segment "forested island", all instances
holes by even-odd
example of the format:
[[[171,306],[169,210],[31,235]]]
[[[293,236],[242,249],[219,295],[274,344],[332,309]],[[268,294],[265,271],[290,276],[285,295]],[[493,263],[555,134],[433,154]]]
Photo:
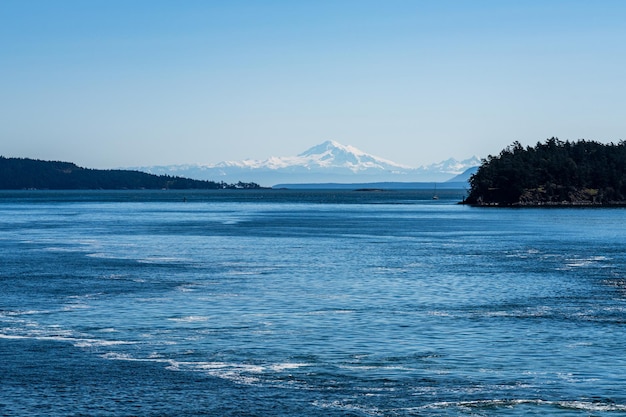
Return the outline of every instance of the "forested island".
[[[626,205],[626,142],[604,144],[593,141],[580,140],[575,142],[563,141],[553,137],[533,147],[524,148],[518,141],[503,150],[498,156],[490,156],[483,160],[477,171],[470,179],[470,192],[464,203],[482,206],[599,206]]]
[[[235,184],[227,184],[223,182],[205,181],[165,175],[154,175],[138,171],[126,170],[103,170],[83,168],[69,162],[46,161],[24,158],[7,158],[0,156],[0,189],[16,190],[26,189],[70,190],[83,189],[88,190],[155,189],[253,189],[261,188],[258,184],[239,182]]]

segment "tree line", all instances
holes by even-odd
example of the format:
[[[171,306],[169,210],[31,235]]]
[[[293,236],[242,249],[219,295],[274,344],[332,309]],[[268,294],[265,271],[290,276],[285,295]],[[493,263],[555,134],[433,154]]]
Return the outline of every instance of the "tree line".
[[[155,175],[133,170],[102,170],[82,168],[70,162],[46,161],[24,158],[7,158],[0,156],[0,189],[49,189],[53,190],[88,189],[104,189],[108,190],[125,189],[250,189],[261,188],[258,184],[239,182],[235,184],[228,184],[224,182],[205,181],[166,175]]]
[[[626,203],[626,142],[604,144],[594,141],[580,140],[575,142],[565,141],[553,137],[542,143],[538,142],[534,147],[523,147],[519,142],[515,142],[495,156],[488,156],[470,179],[470,190],[466,202],[470,204],[485,205],[553,205],[558,204],[581,205],[601,205],[622,204]]]

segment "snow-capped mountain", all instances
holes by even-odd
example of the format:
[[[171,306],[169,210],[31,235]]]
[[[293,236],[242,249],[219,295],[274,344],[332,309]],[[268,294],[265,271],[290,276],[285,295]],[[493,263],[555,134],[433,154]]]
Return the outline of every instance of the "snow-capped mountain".
[[[414,168],[406,166],[368,154],[354,147],[343,145],[334,141],[327,141],[305,151],[297,156],[273,157],[263,160],[227,161],[212,165],[184,165],[139,167],[134,169],[155,174],[164,174],[217,181],[232,182],[255,182],[264,186],[270,186],[279,183],[320,183],[337,182],[341,183],[380,182],[412,182],[445,181],[481,163],[476,157],[461,161],[452,158],[435,164]]]
[[[213,167],[230,168],[259,169],[263,170],[298,169],[303,168],[309,170],[344,170],[354,173],[370,170],[397,171],[405,170],[410,168],[381,158],[370,155],[352,146],[346,146],[334,141],[327,141],[319,145],[315,146],[296,156],[288,157],[274,157],[264,160],[258,160],[228,161],[217,164]]]

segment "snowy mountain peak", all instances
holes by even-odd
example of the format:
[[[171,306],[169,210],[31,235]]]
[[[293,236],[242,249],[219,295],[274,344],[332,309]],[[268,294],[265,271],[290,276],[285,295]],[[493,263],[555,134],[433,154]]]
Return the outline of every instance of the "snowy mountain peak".
[[[346,146],[339,143],[333,140],[328,140],[320,144],[312,147],[297,156],[303,157],[307,157],[324,154],[331,154],[347,153],[357,155],[363,154],[365,153],[351,146]]]
[[[468,168],[472,167],[479,166],[481,163],[480,159],[474,156],[473,157],[460,161],[454,158],[450,158],[441,162],[432,164],[423,168],[433,171],[437,171],[454,174],[458,174],[464,171]]]
[[[435,181],[444,181],[463,172],[470,167],[479,165],[480,161],[475,157],[462,161],[451,158],[442,162],[417,168],[404,166],[366,153],[352,146],[347,146],[332,140],[328,140],[320,144],[312,147],[297,156],[272,157],[262,160],[225,161],[214,165],[174,166],[134,168],[156,174],[171,174],[193,178],[214,180],[255,182],[267,187],[279,183],[317,183],[340,182],[349,183]]]
[[[386,170],[402,169],[409,168],[399,164],[368,154],[352,146],[344,145],[332,140],[328,140],[298,155],[298,157],[307,160],[307,166],[330,167],[336,167],[347,168],[354,172],[375,168]]]

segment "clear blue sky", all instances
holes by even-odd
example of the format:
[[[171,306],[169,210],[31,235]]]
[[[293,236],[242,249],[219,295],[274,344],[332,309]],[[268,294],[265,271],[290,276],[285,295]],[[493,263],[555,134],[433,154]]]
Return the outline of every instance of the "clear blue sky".
[[[0,155],[73,161],[79,165],[100,168],[161,164],[200,163],[294,155],[329,138],[406,165],[419,166],[451,157],[462,158],[495,154],[515,140],[530,146],[551,136],[573,140],[584,138],[605,142],[626,139],[626,0],[565,1],[547,0],[502,1],[392,0],[179,1],[141,0],[0,0]]]

